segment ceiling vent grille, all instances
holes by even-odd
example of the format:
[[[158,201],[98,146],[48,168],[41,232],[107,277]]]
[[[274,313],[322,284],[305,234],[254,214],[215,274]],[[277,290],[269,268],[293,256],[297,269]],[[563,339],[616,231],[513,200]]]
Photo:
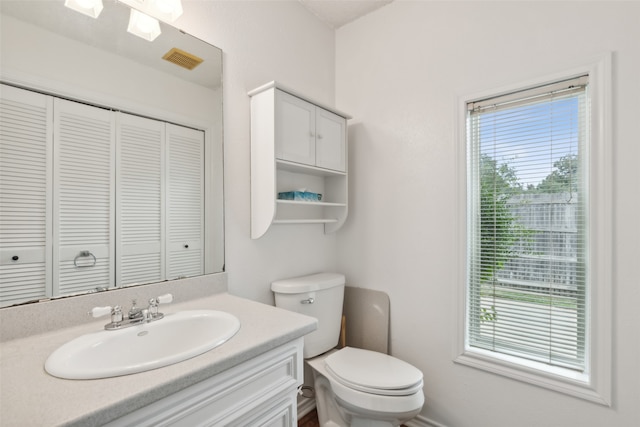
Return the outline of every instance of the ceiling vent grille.
[[[177,48],[173,48],[163,56],[163,59],[189,70],[192,70],[196,67],[203,62],[203,59]]]

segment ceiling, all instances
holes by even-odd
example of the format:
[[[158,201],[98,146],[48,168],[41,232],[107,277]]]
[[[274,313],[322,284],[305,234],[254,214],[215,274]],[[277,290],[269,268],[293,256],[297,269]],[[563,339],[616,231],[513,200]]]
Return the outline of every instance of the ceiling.
[[[321,20],[332,28],[336,29],[367,14],[392,2],[394,0],[299,0],[302,4]]]

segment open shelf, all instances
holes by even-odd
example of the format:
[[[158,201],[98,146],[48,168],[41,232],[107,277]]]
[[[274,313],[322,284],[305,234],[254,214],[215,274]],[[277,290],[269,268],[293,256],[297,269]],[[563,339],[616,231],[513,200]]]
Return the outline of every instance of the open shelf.
[[[296,205],[307,206],[332,207],[345,207],[348,205],[345,203],[335,203],[323,202],[303,201],[289,200],[281,199],[277,199],[276,202],[280,204]]]
[[[346,176],[346,172],[339,171],[328,169],[321,168],[314,166],[307,165],[293,162],[279,159],[276,159],[276,166],[278,170],[289,171],[289,172],[300,173],[319,176]]]
[[[299,219],[295,220],[293,219],[291,220],[275,220],[271,223],[276,224],[326,224],[337,223],[339,219]]]

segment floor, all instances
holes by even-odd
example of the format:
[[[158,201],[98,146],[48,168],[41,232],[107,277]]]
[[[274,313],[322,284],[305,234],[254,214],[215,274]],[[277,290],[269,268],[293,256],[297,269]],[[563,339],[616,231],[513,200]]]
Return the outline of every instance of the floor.
[[[315,409],[303,417],[298,421],[298,427],[319,427],[319,423],[317,417],[317,413]],[[399,427],[407,427],[403,425]]]
[[[298,427],[319,427],[319,423],[317,417],[317,413],[315,409],[314,410],[310,412],[301,418],[298,422]]]

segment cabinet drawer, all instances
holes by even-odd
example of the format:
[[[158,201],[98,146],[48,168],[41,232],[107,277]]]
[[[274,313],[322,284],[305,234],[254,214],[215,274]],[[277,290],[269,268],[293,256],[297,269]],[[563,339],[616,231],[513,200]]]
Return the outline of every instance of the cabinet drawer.
[[[270,351],[201,382],[160,400],[114,421],[107,425],[114,426],[220,426],[235,425],[238,420],[270,401],[282,401],[284,397],[292,394],[302,382],[302,337],[296,340]]]

